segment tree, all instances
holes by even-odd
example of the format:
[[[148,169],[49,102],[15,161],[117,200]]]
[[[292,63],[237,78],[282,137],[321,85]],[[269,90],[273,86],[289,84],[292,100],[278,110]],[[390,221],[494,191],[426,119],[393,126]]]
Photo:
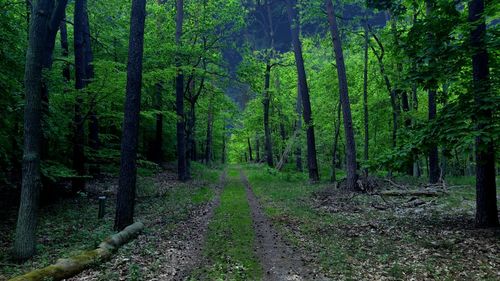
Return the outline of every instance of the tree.
[[[434,142],[432,142],[429,148],[428,154],[429,160],[429,183],[433,184],[438,182],[440,178],[439,159],[439,154],[437,144]],[[428,91],[428,118],[430,122],[436,118],[437,112],[437,103],[436,99],[437,91],[435,85],[431,85]],[[428,17],[432,12],[433,4],[430,0],[426,0],[426,5],[427,13]]]
[[[36,233],[41,183],[40,168],[40,159],[42,135],[41,129],[43,84],[42,71],[51,66],[47,62],[47,57],[51,57],[57,31],[65,11],[67,0],[60,0],[56,2],[49,0],[32,0],[32,11],[30,20],[28,50],[26,56],[25,79],[24,137],[23,169],[22,178],[21,196],[13,248],[13,255],[15,259],[24,260],[34,255],[36,247]]]
[[[347,165],[346,169],[347,175],[347,188],[354,191],[357,187],[356,182],[358,178],[357,172],[356,150],[350,105],[348,90],[346,71],[342,48],[342,45],[340,37],[336,18],[334,12],[334,8],[331,0],[326,0],[326,4],[329,23],[333,44],[336,61],[339,84],[340,101],[341,101],[344,124],[344,128],[346,143],[346,157]]]
[[[78,91],[75,103],[73,126],[74,127],[73,150],[73,168],[77,173],[77,177],[74,178],[72,182],[72,191],[75,193],[85,189],[85,180],[84,178],[85,172],[84,136],[85,137],[84,131],[83,104],[82,92],[85,87],[87,82],[85,44],[85,34],[86,0],[75,0],[74,17],[74,41],[75,63],[75,89]]]
[[[141,99],[144,32],[146,12],[146,0],[132,0],[130,27],[129,50],[129,58],[127,68],[127,76],[126,97],[124,114],[122,144],[121,145],[121,158],[119,182],[117,194],[117,203],[114,229],[121,230],[133,223],[137,170],[136,164],[139,127],[139,119]]]
[[[176,22],[176,42],[177,46],[176,63],[177,70],[176,79],[176,101],[177,123],[177,150],[178,172],[178,178],[181,182],[187,180],[189,176],[187,170],[186,147],[185,119],[184,108],[184,76],[182,68],[182,64],[179,51],[180,53],[182,46],[182,32],[184,16],[184,0],[176,0],[176,7],[177,11]]]
[[[300,25],[296,9],[296,0],[286,0],[286,5],[293,45],[298,77],[300,92],[302,97],[303,109],[303,116],[305,123],[307,135],[307,154],[309,175],[309,179],[314,182],[320,181],[316,154],[316,150],[314,128],[309,92],[304,64],[304,61],[302,53],[302,44],[299,37],[300,31]]]
[[[364,132],[364,152],[363,154],[365,163],[369,161],[369,121],[368,98],[368,63],[369,55],[368,57],[369,47],[369,39],[368,20],[366,16],[366,10],[365,13],[365,17],[363,22],[364,36],[364,61],[363,84],[363,98]],[[364,172],[365,176],[368,176],[368,169],[365,167]]]
[[[475,118],[476,128],[480,134],[475,139],[476,145],[476,227],[493,227],[499,225],[497,206],[495,171],[495,143],[494,138],[485,134],[493,121],[493,113],[490,106],[491,92],[491,88],[489,78],[489,70],[488,53],[485,44],[486,27],[484,16],[485,4],[484,0],[471,0],[469,3],[469,14],[468,19],[473,27],[470,34],[470,42],[472,50],[473,91],[476,109]]]

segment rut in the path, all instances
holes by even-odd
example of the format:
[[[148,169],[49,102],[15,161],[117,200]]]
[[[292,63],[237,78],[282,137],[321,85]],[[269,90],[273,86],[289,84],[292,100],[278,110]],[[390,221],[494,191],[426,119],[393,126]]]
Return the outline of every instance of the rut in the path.
[[[275,281],[296,280],[328,280],[320,277],[312,271],[305,267],[298,254],[285,244],[278,233],[274,229],[264,213],[257,199],[245,174],[242,170],[240,175],[246,189],[247,196],[251,210],[254,229],[256,236],[256,252],[260,260],[264,270],[263,280]]]

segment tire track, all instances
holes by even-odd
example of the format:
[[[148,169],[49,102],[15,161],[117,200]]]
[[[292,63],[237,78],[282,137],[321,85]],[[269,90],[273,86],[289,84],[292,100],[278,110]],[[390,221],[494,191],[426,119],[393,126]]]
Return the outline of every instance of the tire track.
[[[247,177],[243,171],[240,171],[240,177],[246,189],[247,198],[250,206],[254,230],[256,234],[256,252],[260,260],[264,270],[263,280],[276,281],[309,280],[329,280],[318,276],[312,271],[305,267],[303,263],[300,259],[300,255],[294,251],[284,243],[280,235],[274,229],[272,225],[264,213],[260,204],[252,189]]]

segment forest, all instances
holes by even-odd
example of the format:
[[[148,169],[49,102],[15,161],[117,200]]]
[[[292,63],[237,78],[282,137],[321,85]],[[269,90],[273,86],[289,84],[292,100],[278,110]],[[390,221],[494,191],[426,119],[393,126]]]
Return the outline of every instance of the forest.
[[[500,201],[500,2],[489,0],[233,0],[0,0],[0,281],[103,280],[500,280],[500,229],[498,205]]]

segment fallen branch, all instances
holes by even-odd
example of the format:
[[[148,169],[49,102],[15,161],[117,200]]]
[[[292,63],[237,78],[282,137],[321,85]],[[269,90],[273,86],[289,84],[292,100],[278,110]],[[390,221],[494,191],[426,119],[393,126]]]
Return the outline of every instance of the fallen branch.
[[[387,191],[383,191],[379,193],[380,195],[389,196],[419,196],[432,197],[436,197],[447,193],[443,191],[425,190],[410,190],[406,191],[398,190],[389,190]]]
[[[117,249],[139,235],[144,226],[141,222],[136,222],[118,233],[111,236],[101,243],[97,249],[83,252],[81,254],[65,259],[60,259],[54,264],[41,269],[35,270],[21,276],[19,276],[9,280],[10,281],[38,281],[51,280],[56,281],[65,279],[74,276],[95,263],[101,262],[110,258]]]

